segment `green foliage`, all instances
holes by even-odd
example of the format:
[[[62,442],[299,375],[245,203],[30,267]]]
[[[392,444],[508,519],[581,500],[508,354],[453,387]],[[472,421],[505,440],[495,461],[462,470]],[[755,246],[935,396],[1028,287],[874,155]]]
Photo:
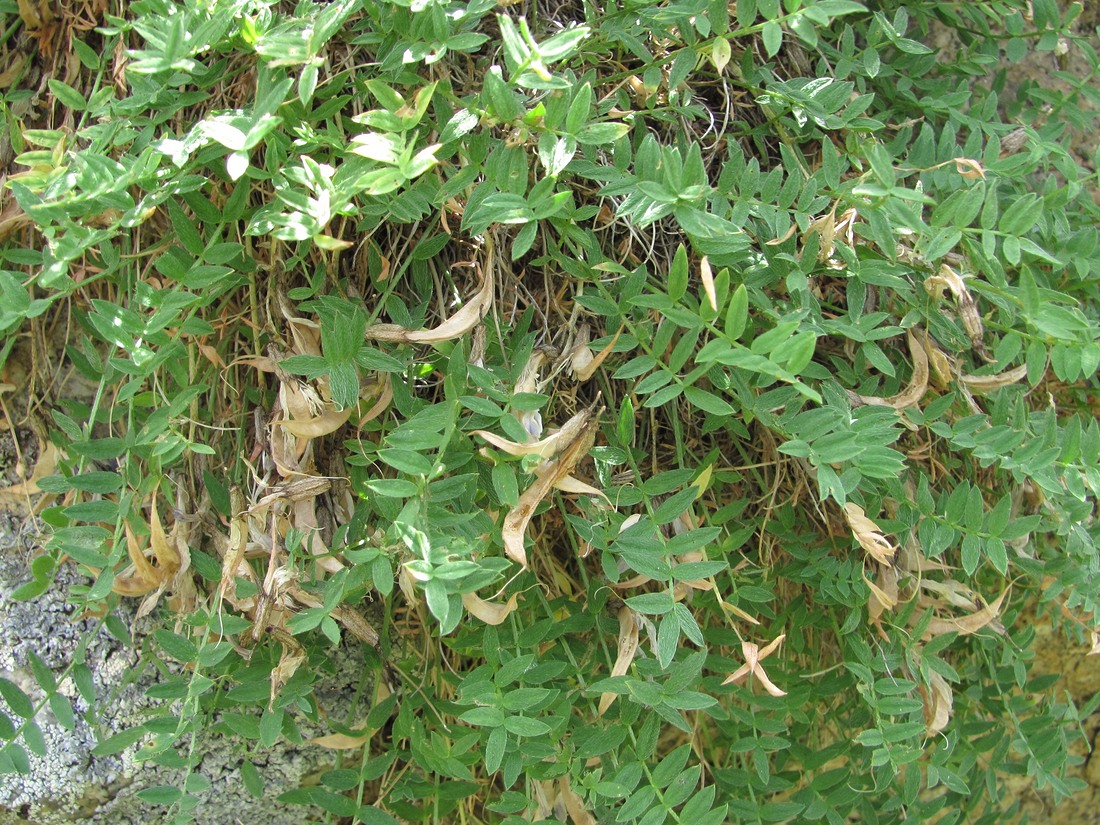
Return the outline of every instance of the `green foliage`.
[[[200,733],[231,736],[242,749],[241,781],[254,797],[267,793],[259,756],[279,740],[303,745],[302,721],[331,729],[332,769],[280,799],[350,822],[519,822],[565,810],[574,822],[995,822],[1019,812],[1005,781],[1021,773],[1059,800],[1081,787],[1069,749],[1085,714],[1032,668],[1035,621],[1050,621],[1079,641],[1097,630],[1100,590],[1094,507],[1100,488],[1100,429],[1091,408],[1100,356],[1096,180],[1064,145],[1066,126],[1084,127],[1100,60],[1051,0],[905,3],[838,0],[702,0],[561,7],[558,19],[492,2],[205,3],[139,0],[73,46],[82,71],[47,85],[71,130],[27,121],[29,89],[9,88],[2,107],[20,170],[6,185],[34,231],[8,240],[2,252],[0,328],[11,335],[73,319],[64,358],[96,392],[53,404],[48,422],[59,463],[40,483],[50,535],[15,599],[41,596],[63,563],[88,574],[70,597],[111,626],[121,598],[159,599],[160,628],[145,643],[162,709],[135,728],[102,737],[94,755],[123,753],[185,772],[181,785],[144,788],[139,797],[189,822],[211,782],[201,774]],[[70,728],[77,718],[57,684],[70,675],[96,723],[92,679],[79,651],[61,676],[31,658],[38,694],[0,678],[0,771],[25,773],[43,748],[43,711]],[[1063,92],[1027,85],[1011,98],[999,60],[1057,48],[1066,37],[1092,69]],[[351,644],[363,647],[365,713],[330,719],[314,691]],[[957,51],[948,57],[928,45],[931,25],[954,31]]]

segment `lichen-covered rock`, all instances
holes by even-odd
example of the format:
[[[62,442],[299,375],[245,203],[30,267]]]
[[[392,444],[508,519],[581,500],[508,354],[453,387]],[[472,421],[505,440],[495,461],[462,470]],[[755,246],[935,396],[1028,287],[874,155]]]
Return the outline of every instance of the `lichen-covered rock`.
[[[38,536],[13,514],[0,514],[0,634],[8,643],[0,649],[0,675],[17,684],[37,704],[44,695],[29,666],[28,652],[36,654],[59,679],[59,691],[70,700],[77,716],[73,730],[66,730],[45,707],[35,718],[44,738],[45,756],[29,755],[29,773],[0,775],[0,825],[28,822],[43,825],[78,822],[107,825],[164,821],[165,808],[146,803],[136,795],[141,789],[159,785],[178,786],[184,779],[183,772],[134,761],[135,745],[111,757],[91,755],[98,741],[141,723],[164,701],[148,699],[145,692],[157,681],[157,670],[142,657],[142,630],[158,626],[152,619],[138,625],[136,642],[121,641],[107,632],[98,619],[82,617],[66,599],[67,586],[80,581],[72,567],[61,568],[56,586],[36,601],[18,603],[9,598],[12,589],[27,578],[27,564],[35,551]],[[276,797],[332,763],[332,753],[313,746],[296,747],[284,741],[251,757],[266,785],[261,800],[248,793],[240,775],[243,739],[203,732],[194,746],[201,757],[198,771],[210,784],[194,814],[194,822],[205,825],[255,821],[268,825],[299,824],[308,817],[304,809],[280,804]],[[361,677],[362,658],[348,652],[341,669],[323,689],[334,701],[330,711],[342,718]],[[93,716],[71,679],[60,679],[81,643],[85,643],[85,661],[92,674],[97,698]],[[133,614],[119,617],[127,628]],[[323,732],[303,728],[303,733],[310,736]],[[6,706],[0,706],[10,718],[15,718]]]

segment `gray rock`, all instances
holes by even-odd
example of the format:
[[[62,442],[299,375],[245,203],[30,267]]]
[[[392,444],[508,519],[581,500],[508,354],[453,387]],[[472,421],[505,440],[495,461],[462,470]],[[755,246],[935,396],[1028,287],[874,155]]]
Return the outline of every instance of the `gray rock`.
[[[70,678],[60,682],[59,691],[70,699],[78,717],[74,730],[65,730],[46,708],[35,717],[45,740],[45,757],[30,755],[30,773],[0,775],[0,825],[29,822],[39,825],[79,822],[106,825],[166,821],[166,808],[145,803],[136,795],[141,789],[160,785],[179,786],[184,772],[135,761],[136,745],[115,756],[92,756],[97,741],[142,723],[155,708],[163,708],[163,700],[148,699],[145,691],[158,680],[158,670],[141,658],[141,634],[160,626],[152,618],[138,624],[136,645],[121,642],[105,630],[97,619],[81,617],[66,599],[67,587],[83,582],[72,564],[59,569],[56,586],[36,601],[17,603],[9,599],[12,589],[27,579],[27,564],[35,552],[37,534],[12,514],[0,514],[0,635],[9,642],[0,649],[0,674],[19,685],[36,703],[44,697],[29,666],[27,653],[32,650],[58,677],[65,670],[82,640],[87,640],[85,660],[93,676],[97,699],[92,726],[85,717],[89,710]],[[241,738],[204,732],[195,744],[201,759],[198,772],[211,782],[193,816],[198,825],[261,822],[267,825],[296,825],[309,819],[307,809],[277,802],[280,793],[300,786],[303,778],[335,763],[333,753],[311,745],[297,747],[283,740],[271,748],[251,756],[266,784],[263,799],[256,799],[245,789],[240,773],[244,742]],[[331,714],[343,720],[361,677],[363,659],[350,649],[334,658],[341,663],[339,671],[319,690]],[[135,606],[123,603],[118,618],[129,629]],[[326,732],[297,719],[306,737]],[[10,718],[17,718],[4,706],[0,706]]]

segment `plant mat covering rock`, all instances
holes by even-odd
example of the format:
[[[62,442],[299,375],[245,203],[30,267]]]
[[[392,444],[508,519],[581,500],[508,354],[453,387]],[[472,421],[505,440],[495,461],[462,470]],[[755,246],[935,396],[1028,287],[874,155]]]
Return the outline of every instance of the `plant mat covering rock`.
[[[4,421],[26,455],[4,495],[46,532],[16,528],[4,559],[10,618],[25,624],[36,609],[69,622],[40,645],[24,639],[6,650],[0,756],[5,798],[33,818],[81,816],[217,823],[260,816],[363,822],[956,822],[994,823],[1022,812],[1014,776],[1061,802],[1088,783],[1073,774],[1097,695],[1059,693],[1033,662],[1036,639],[1048,632],[1096,649],[1099,588],[1093,507],[1100,482],[1095,370],[1100,362],[1095,173],[1063,143],[1065,126],[1084,127],[1097,90],[1083,81],[1009,98],[1001,58],[1068,45],[1095,78],[1096,50],[1053,2],[924,3],[754,0],[641,4],[429,2],[59,4],[24,0],[4,5],[0,214]],[[70,776],[54,741],[86,754],[103,801],[40,783]],[[950,56],[924,44],[935,23],[957,33]]]

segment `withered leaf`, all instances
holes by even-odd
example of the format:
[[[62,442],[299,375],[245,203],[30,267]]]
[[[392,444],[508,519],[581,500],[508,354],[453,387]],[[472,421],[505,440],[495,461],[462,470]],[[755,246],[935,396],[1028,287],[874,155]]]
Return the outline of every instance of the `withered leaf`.
[[[983,166],[979,161],[970,158],[958,157],[953,159],[955,163],[957,172],[965,179],[970,180],[985,179],[985,172]]]
[[[363,746],[370,738],[370,733],[366,733],[356,736],[340,733],[333,733],[309,739],[309,743],[331,750],[354,750]]]
[[[30,501],[29,496],[42,493],[37,484],[42,478],[54,474],[61,454],[58,448],[51,442],[47,440],[39,440],[39,457],[29,478],[6,487],[0,490],[0,504],[11,509],[22,510],[29,510]]]
[[[951,605],[969,610],[979,603],[979,597],[975,591],[967,585],[952,579],[948,579],[942,582],[929,578],[921,578],[920,583],[921,588],[936,594],[944,599]]]
[[[552,458],[570,438],[569,424],[578,416],[574,416],[562,429],[538,441],[527,443],[516,442],[488,431],[480,430],[474,431],[470,434],[480,436],[494,446],[513,456],[538,455],[543,458]]]
[[[925,335],[925,349],[930,361],[930,380],[935,387],[940,390],[945,390],[953,379],[955,372],[953,359],[942,351],[930,335]]]
[[[596,825],[597,821],[595,817],[584,808],[583,801],[570,786],[568,774],[563,774],[558,780],[560,798],[564,801],[565,807],[570,819],[574,825]]]
[[[269,707],[273,707],[279,692],[307,659],[306,650],[293,637],[285,633],[281,633],[277,635],[282,645],[282,649],[279,661],[271,673],[270,698]]]
[[[437,327],[420,330],[409,330],[397,324],[375,324],[368,328],[365,335],[366,339],[400,343],[437,343],[457,338],[474,328],[489,310],[493,296],[493,278],[483,276],[479,291],[461,308]]]
[[[297,437],[311,439],[317,438],[334,432],[345,424],[355,408],[350,406],[342,410],[336,410],[334,405],[328,404],[320,414],[304,419],[286,419],[275,422],[288,432]]]
[[[897,572],[891,565],[881,565],[878,571],[877,582],[873,582],[864,575],[863,578],[872,593],[868,599],[868,613],[870,621],[876,624],[885,611],[892,610],[898,603],[899,594]]]
[[[350,605],[339,605],[330,611],[330,615],[356,638],[373,647],[377,647],[379,640],[378,632],[373,626],[360,612]],[[313,608],[323,607],[322,599],[296,586],[288,590],[288,595],[298,603]]]
[[[535,481],[520,497],[516,505],[505,517],[502,530],[502,536],[507,556],[523,566],[528,566],[524,543],[525,530],[539,503],[555,487],[576,485],[582,483],[570,478],[571,472],[591,448],[594,442],[597,422],[602,408],[593,405],[572,418],[561,430],[569,433],[568,440],[563,439],[552,457],[542,462],[535,472]],[[599,492],[592,488],[580,492]]]
[[[117,576],[112,586],[112,590],[120,595],[134,597],[144,595],[155,588],[155,573],[151,564],[145,556],[142,548],[130,525],[126,524],[124,529],[127,543],[127,549],[133,572]]]
[[[1027,365],[1022,365],[993,375],[985,376],[964,375],[960,376],[960,381],[971,391],[983,393],[991,392],[1002,387],[1017,383],[1027,377]]]
[[[634,611],[628,607],[624,606],[618,611],[619,629],[616,660],[611,671],[611,677],[622,676],[626,674],[635,656],[639,646],[639,628]],[[598,715],[603,715],[615,700],[617,694],[609,692],[602,694],[598,707]]]
[[[180,567],[180,557],[173,546],[169,544],[157,510],[156,496],[154,496],[151,508],[150,521],[150,547],[157,562],[155,566],[147,558],[129,524],[125,528],[128,554],[133,568],[132,573],[116,577],[112,586],[113,591],[124,596],[141,596],[163,587],[173,578]]]
[[[610,354],[622,333],[622,327],[618,330],[610,342],[597,354],[593,356],[588,346],[588,329],[586,324],[582,329],[584,334],[578,334],[578,341],[572,352],[571,359],[571,367],[576,378],[582,382],[589,380]]]
[[[927,733],[931,735],[938,733],[945,729],[950,719],[953,706],[953,692],[944,677],[934,670],[929,670],[929,687],[922,690],[924,702],[924,715]]]
[[[563,492],[582,495],[588,495],[602,498],[610,503],[610,499],[605,492],[570,475],[560,479],[555,483],[554,487]]]
[[[970,614],[962,617],[945,619],[937,617],[931,620],[925,634],[925,638],[930,638],[948,633],[958,633],[962,635],[971,635],[986,627],[1000,634],[1004,634],[1004,628],[998,620],[1000,608],[1008,592],[1007,587],[994,602],[984,605]]]
[[[958,306],[960,318],[975,351],[984,356],[984,331],[977,305],[962,276],[949,266],[943,263],[937,275],[929,277],[924,283],[925,289],[933,295],[941,294],[944,288],[948,289],[954,297]]]
[[[771,642],[761,650],[755,643],[742,641],[742,652],[746,663],[724,680],[722,684],[735,684],[744,679],[750,674],[754,675],[772,696],[780,697],[786,695],[786,692],[777,687],[771,680],[760,663],[774,652],[777,647],[786,638],[784,633]]]
[[[216,597],[216,603],[220,605],[222,600],[227,599],[239,610],[242,606],[236,597],[235,581],[238,576],[255,581],[255,575],[245,559],[249,531],[247,513],[244,508],[243,497],[239,489],[233,487],[231,494],[233,516],[230,520],[229,536],[224,548],[219,586]]]
[[[331,479],[319,476],[301,475],[293,480],[270,486],[262,497],[253,505],[252,510],[269,506],[274,503],[281,500],[293,502],[311,499],[331,489]]]
[[[912,329],[907,332],[907,339],[913,363],[913,371],[909,385],[902,392],[890,397],[864,396],[849,390],[848,395],[853,403],[889,407],[900,410],[917,404],[927,391],[929,375],[929,365],[927,353],[916,337]]]
[[[719,605],[728,612],[754,625],[760,625],[761,623],[758,619],[737,606],[732,604],[728,601],[722,600]]]
[[[880,528],[874,521],[867,517],[863,509],[851,501],[844,505],[844,512],[854,536],[863,549],[877,561],[883,564],[890,564],[893,559],[896,549],[883,535]]]
[[[475,593],[463,593],[461,598],[464,606],[471,615],[490,625],[500,625],[518,606],[517,594],[513,593],[504,604],[490,602],[483,599]]]
[[[330,573],[335,573],[344,568],[343,562],[332,556],[321,535],[321,530],[316,513],[316,499],[310,498],[294,500],[292,504],[293,526],[301,532],[303,536],[302,546],[311,554],[318,567]]]
[[[376,418],[383,413],[393,399],[393,389],[389,374],[384,374],[379,379],[379,385],[376,390],[378,394],[378,398],[372,406],[360,417],[359,422],[360,426]]]

